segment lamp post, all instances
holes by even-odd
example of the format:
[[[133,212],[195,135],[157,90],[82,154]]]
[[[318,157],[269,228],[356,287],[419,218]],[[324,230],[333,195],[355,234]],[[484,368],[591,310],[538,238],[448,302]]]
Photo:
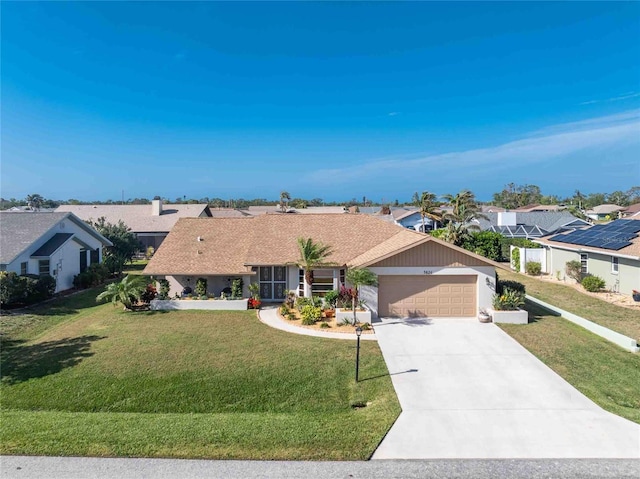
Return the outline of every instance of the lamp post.
[[[357,338],[357,343],[356,362],[356,366],[355,379],[357,383],[359,379],[359,360],[360,342],[360,338],[362,331],[362,329],[359,325],[355,330]]]

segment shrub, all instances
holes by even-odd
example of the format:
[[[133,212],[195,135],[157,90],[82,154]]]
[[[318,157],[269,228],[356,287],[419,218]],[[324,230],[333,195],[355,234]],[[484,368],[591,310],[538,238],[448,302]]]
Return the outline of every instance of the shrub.
[[[237,278],[232,281],[231,288],[231,295],[232,299],[238,299],[242,298],[243,286],[243,281],[241,278]]]
[[[360,326],[363,331],[367,331],[371,329],[371,325],[369,323],[365,322],[366,323],[362,323]]]
[[[521,283],[516,281],[506,280],[502,280],[498,279],[496,287],[496,294],[500,295],[507,289],[519,292],[524,295],[526,294],[525,285]]]
[[[320,328],[322,329],[326,329],[331,327],[330,326],[328,323],[324,322],[320,324]]]
[[[351,318],[347,317],[343,317],[339,324],[337,325],[342,326],[350,326],[352,325]]]
[[[260,300],[252,297],[248,299],[248,308],[251,309],[259,309],[261,302]]]
[[[333,290],[326,292],[324,297],[325,305],[327,305],[332,308],[335,308],[336,306],[337,301],[339,297],[339,292],[336,290]]]
[[[111,275],[110,271],[104,263],[94,263],[85,270],[74,277],[73,282],[74,287],[78,289],[84,289],[103,284]]]
[[[352,299],[355,295],[357,298],[357,292],[352,288],[347,288],[343,286],[340,289],[339,295],[337,301],[337,306],[341,308],[348,309],[352,309]]]
[[[495,310],[499,310],[508,311],[516,310],[525,303],[525,296],[522,292],[505,288],[501,294],[494,295],[493,302],[493,306]]]
[[[294,291],[289,290],[285,290],[285,304],[289,309],[294,308],[296,304],[296,292]]]
[[[322,311],[320,307],[316,307],[309,304],[302,307],[300,311],[301,319],[302,319],[301,323],[304,325],[312,325],[321,319],[322,315]]]
[[[585,290],[591,292],[597,292],[602,290],[605,286],[605,281],[601,278],[597,276],[585,276],[581,283]]]
[[[154,284],[149,283],[146,287],[145,291],[140,295],[140,301],[145,304],[149,304],[152,300],[156,298],[157,294],[157,291],[154,285]]]
[[[255,282],[254,283],[250,283],[248,287],[249,291],[250,294],[253,299],[260,300],[260,294],[259,296],[260,287],[259,283]]]
[[[300,310],[304,307],[308,305],[312,305],[312,301],[311,298],[303,297],[297,297],[295,300],[295,304],[298,309]]]
[[[0,272],[0,304],[3,306],[11,306],[27,304],[31,304],[48,299],[54,295],[56,284],[56,279],[49,275],[40,276],[34,275],[19,276],[14,272]]]
[[[312,296],[311,300],[311,304],[315,307],[317,307],[321,308],[323,305],[323,301],[322,297],[316,296]]]
[[[286,316],[288,315],[290,311],[289,307],[285,304],[283,304],[280,308],[280,313],[282,316]]]
[[[499,233],[488,231],[484,231],[480,232],[474,232],[464,239],[462,246],[463,248],[485,257],[494,261],[500,261],[502,258],[502,249],[501,244],[503,236]]]
[[[168,299],[170,290],[170,285],[168,280],[166,279],[161,279],[159,280],[158,281],[159,288],[158,295],[158,299],[164,300]]]
[[[518,248],[514,248],[511,252],[511,264],[515,270],[519,272],[520,270],[520,251]]]
[[[567,262],[565,266],[566,275],[580,283],[582,281],[581,262],[577,260],[573,260]]]
[[[527,274],[534,276],[537,276],[541,274],[541,262],[531,261],[527,262],[525,267]]]
[[[206,296],[207,290],[207,279],[205,278],[198,278],[196,282],[195,291],[196,295],[199,296]]]

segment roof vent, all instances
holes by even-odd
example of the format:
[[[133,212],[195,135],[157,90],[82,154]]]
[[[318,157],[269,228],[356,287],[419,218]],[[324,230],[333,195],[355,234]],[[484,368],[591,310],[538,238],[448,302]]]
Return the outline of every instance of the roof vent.
[[[203,240],[204,239],[200,236],[198,236],[197,239],[198,242],[202,242]]]

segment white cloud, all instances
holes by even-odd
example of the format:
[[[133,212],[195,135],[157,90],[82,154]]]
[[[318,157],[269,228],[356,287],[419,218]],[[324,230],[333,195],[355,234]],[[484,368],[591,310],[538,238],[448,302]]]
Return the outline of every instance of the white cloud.
[[[468,175],[476,171],[478,175],[485,175],[487,170],[497,170],[520,169],[527,166],[570,157],[574,154],[590,150],[594,151],[621,145],[640,144],[640,109],[619,114],[553,126],[530,134],[525,138],[492,147],[424,156],[382,158],[343,168],[317,170],[306,177],[309,182],[318,182],[329,181],[335,184],[378,177],[383,171],[386,176],[404,177],[408,180],[421,176],[432,177],[456,171],[464,172]]]
[[[610,98],[602,100],[596,99],[598,100],[593,100],[585,101],[578,104],[580,105],[586,105],[603,102],[609,102],[618,101],[626,99],[638,97],[640,96],[640,92],[636,92],[630,91],[632,92],[627,92],[615,97]]]
[[[396,111],[388,113],[388,116],[395,116],[399,115],[399,112],[394,112]]]

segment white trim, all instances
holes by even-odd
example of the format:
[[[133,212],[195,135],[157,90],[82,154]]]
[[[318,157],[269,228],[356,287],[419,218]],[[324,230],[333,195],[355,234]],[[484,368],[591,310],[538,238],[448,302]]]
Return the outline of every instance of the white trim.
[[[565,245],[553,244],[546,242],[538,240],[531,240],[535,243],[557,249],[574,252],[583,253],[591,253],[604,255],[615,256],[621,258],[629,259],[634,260],[640,260],[640,256],[636,256],[621,254],[613,250],[596,250],[587,248],[573,247],[573,248]]]

